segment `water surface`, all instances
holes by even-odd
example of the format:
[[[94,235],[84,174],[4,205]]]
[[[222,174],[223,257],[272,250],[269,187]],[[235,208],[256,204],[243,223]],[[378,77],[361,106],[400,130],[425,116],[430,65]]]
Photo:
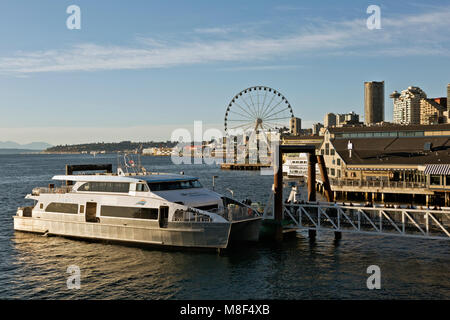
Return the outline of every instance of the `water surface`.
[[[50,237],[14,231],[12,218],[18,206],[32,204],[23,198],[35,186],[46,186],[55,174],[64,174],[65,164],[100,163],[118,163],[114,155],[98,155],[94,158],[88,155],[0,155],[0,299],[363,299],[450,299],[450,241],[430,240],[377,236],[367,236],[343,234],[343,239],[338,243],[333,242],[333,234],[321,233],[314,244],[300,235],[279,245],[264,242],[251,246],[242,246],[223,253],[172,251],[139,248]],[[255,201],[267,202],[273,180],[272,176],[262,176],[257,172],[235,171],[221,171],[217,166],[201,165],[173,165],[168,157],[142,157],[143,164],[148,170],[177,173],[183,171],[188,175],[198,176],[205,187],[212,188],[212,175],[220,176],[216,179],[216,191],[230,195],[228,188],[234,191],[235,197],[241,200],[247,197]],[[367,275],[366,270],[369,265],[378,265],[381,269],[381,290],[368,290],[366,286]],[[78,265],[81,270],[81,288],[77,290],[67,290],[66,282],[69,275],[66,271],[69,265]]]

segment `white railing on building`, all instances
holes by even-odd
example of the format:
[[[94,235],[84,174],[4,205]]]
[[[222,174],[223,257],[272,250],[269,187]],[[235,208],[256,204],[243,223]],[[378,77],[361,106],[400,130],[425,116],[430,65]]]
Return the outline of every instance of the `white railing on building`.
[[[335,179],[330,179],[330,183],[332,187],[344,187],[348,186],[353,187],[384,188],[426,188],[429,186],[424,182],[417,182],[395,181],[386,181],[380,180],[370,181]]]

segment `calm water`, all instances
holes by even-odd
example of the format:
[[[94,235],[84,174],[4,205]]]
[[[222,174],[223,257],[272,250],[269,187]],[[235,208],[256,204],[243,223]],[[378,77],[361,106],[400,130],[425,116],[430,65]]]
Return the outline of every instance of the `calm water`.
[[[203,252],[173,252],[71,240],[61,238],[14,232],[12,219],[17,207],[31,204],[23,198],[34,186],[46,186],[54,174],[63,174],[65,164],[96,163],[117,163],[116,157],[106,155],[97,157],[77,155],[9,155],[0,157],[0,299],[230,299],[383,299],[387,298],[404,299],[450,299],[450,241],[404,239],[389,237],[362,236],[343,234],[343,238],[338,244],[334,243],[332,235],[321,234],[314,245],[301,236],[279,245],[265,243],[237,248],[220,255]],[[175,166],[166,158],[142,157],[144,166],[149,170],[178,173],[183,170],[186,174],[197,176],[206,187],[212,187],[212,175],[218,175],[216,190],[221,193],[230,194],[227,188],[234,190],[236,198],[241,199],[248,197],[255,201],[267,202],[273,178],[269,176],[261,176],[256,172],[221,171],[216,166],[192,165]],[[366,270],[369,265],[379,265],[382,275],[382,290],[368,290],[366,286],[367,275]],[[66,285],[68,265],[78,265],[81,269],[81,290],[69,290]]]

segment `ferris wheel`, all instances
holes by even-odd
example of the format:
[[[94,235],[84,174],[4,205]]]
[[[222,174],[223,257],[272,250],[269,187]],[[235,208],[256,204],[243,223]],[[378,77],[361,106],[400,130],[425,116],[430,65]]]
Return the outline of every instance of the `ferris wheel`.
[[[243,90],[233,97],[227,108],[224,121],[225,131],[227,135],[232,134],[237,131],[242,131],[247,134],[262,132],[264,133],[278,130],[289,126],[289,121],[294,115],[291,106],[288,101],[281,93],[274,89],[263,86],[255,86]]]

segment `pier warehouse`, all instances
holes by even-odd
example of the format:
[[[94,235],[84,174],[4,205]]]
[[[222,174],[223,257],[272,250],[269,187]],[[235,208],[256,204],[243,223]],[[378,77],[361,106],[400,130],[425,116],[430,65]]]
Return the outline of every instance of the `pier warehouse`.
[[[399,201],[418,204],[446,206],[450,206],[450,124],[424,125],[388,125],[376,126],[334,127],[326,129],[318,153],[324,156],[332,189],[337,199],[354,199],[370,201],[395,202]],[[318,189],[322,187],[319,180]]]

